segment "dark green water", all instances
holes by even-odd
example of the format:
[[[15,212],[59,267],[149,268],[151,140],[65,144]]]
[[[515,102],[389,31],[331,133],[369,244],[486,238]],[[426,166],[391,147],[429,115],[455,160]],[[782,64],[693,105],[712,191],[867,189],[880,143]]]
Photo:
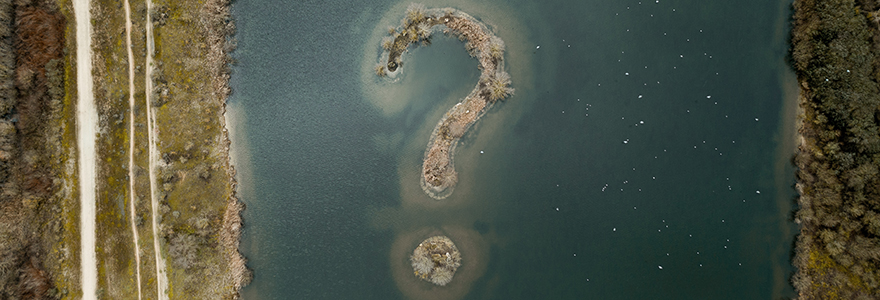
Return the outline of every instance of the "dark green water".
[[[431,46],[409,50],[397,82],[381,81],[371,73],[385,29],[398,23],[409,2],[377,1],[352,6],[346,1],[239,1],[234,4],[238,41],[230,114],[242,199],[247,205],[242,248],[256,277],[243,293],[244,299],[441,299],[445,292],[464,299],[772,299],[795,295],[788,283],[791,245],[796,228],[792,222],[794,170],[788,162],[794,150],[795,81],[785,62],[790,1],[493,1],[477,4],[454,0],[424,4],[428,7],[456,7],[487,23],[507,45],[506,61],[517,95],[492,108],[463,139],[454,158],[460,181],[452,196],[438,203],[422,193],[417,175],[428,136],[441,115],[470,91],[480,74],[459,41],[439,36]],[[431,284],[413,280],[406,255],[431,232],[448,234],[462,249],[462,268],[449,286],[430,292]]]

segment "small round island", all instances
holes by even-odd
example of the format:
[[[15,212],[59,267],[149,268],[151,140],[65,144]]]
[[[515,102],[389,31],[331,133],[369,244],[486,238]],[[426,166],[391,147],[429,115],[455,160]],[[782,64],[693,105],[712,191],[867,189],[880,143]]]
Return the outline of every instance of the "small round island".
[[[415,276],[439,286],[444,286],[452,280],[453,276],[460,264],[461,259],[460,253],[454,243],[447,236],[434,236],[425,240],[418,245],[410,258]]]

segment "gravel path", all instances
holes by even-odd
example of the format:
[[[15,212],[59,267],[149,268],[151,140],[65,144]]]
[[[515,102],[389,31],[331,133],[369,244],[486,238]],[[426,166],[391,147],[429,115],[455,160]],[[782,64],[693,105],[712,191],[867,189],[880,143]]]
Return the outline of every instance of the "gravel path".
[[[89,0],[73,0],[76,26],[77,51],[76,55],[77,67],[77,117],[78,171],[81,212],[80,217],[81,247],[80,256],[81,278],[83,299],[97,299],[97,267],[95,247],[96,243],[96,202],[96,158],[95,143],[97,127],[97,114],[94,101],[92,76],[90,7]]]
[[[152,0],[146,0],[147,13],[146,32],[146,39],[147,49],[145,75],[145,102],[147,109],[148,143],[149,145],[148,149],[149,155],[148,160],[149,164],[148,168],[149,172],[150,187],[151,209],[152,211],[151,218],[156,266],[156,273],[158,296],[160,300],[165,300],[169,299],[167,292],[168,281],[165,261],[161,254],[159,239],[158,217],[159,205],[155,188],[157,180],[156,177],[156,163],[159,159],[156,148],[156,130],[154,121],[154,113],[151,102],[153,86],[152,77],[153,66],[152,57],[155,48],[153,36],[152,15],[151,17],[152,4]]]

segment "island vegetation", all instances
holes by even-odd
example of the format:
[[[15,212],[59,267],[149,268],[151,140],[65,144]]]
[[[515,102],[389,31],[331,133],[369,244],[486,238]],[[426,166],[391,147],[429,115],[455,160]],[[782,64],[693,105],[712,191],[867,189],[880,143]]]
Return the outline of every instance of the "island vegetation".
[[[800,299],[876,299],[880,293],[880,169],[880,56],[880,2],[873,0],[795,0],[792,35],[792,61],[800,86],[800,142],[795,162],[798,168],[798,210],[794,219],[800,226],[793,263],[797,270],[791,279]]]
[[[413,268],[415,276],[439,286],[444,286],[451,282],[456,271],[461,265],[461,256],[459,251],[453,242],[447,236],[434,236],[425,240],[418,245],[410,258],[411,264]]]
[[[422,4],[411,4],[398,28],[389,28],[389,36],[382,40],[382,47],[386,53],[386,60],[376,66],[376,74],[382,77],[397,71],[402,65],[402,55],[412,45],[420,43],[427,45],[431,43],[431,35],[438,27],[445,34],[454,36],[465,43],[465,48],[471,56],[478,59],[481,76],[476,86],[464,100],[448,110],[432,132],[425,155],[422,170],[421,184],[426,193],[435,199],[442,199],[450,195],[457,180],[457,174],[454,169],[453,160],[454,148],[470,126],[474,124],[495,102],[506,98],[514,93],[509,75],[504,69],[503,59],[505,47],[503,41],[492,33],[484,24],[466,13],[450,8],[426,10]]]

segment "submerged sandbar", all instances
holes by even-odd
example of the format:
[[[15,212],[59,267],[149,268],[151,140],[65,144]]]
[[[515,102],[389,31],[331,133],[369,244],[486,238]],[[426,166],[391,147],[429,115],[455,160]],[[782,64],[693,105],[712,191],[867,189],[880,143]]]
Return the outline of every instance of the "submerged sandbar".
[[[409,7],[400,27],[389,29],[390,36],[383,39],[382,46],[387,54],[387,60],[376,66],[377,75],[384,76],[398,71],[402,63],[401,57],[410,45],[421,43],[426,45],[430,43],[432,33],[440,29],[445,34],[454,36],[465,43],[465,48],[471,56],[477,58],[481,72],[480,79],[473,90],[460,102],[447,111],[433,130],[426,149],[422,169],[421,184],[424,191],[430,196],[436,199],[443,199],[450,195],[457,181],[457,174],[454,169],[453,160],[453,151],[459,140],[466,132],[487,110],[492,104],[513,94],[514,89],[510,87],[510,76],[504,71],[503,58],[505,47],[503,41],[492,33],[484,24],[467,14],[452,8],[434,9],[426,10],[422,5],[414,4]]]

